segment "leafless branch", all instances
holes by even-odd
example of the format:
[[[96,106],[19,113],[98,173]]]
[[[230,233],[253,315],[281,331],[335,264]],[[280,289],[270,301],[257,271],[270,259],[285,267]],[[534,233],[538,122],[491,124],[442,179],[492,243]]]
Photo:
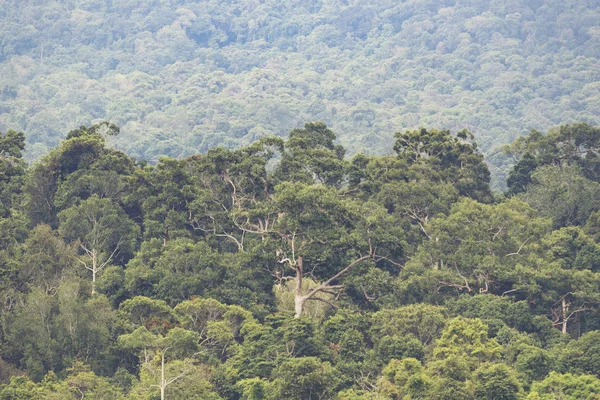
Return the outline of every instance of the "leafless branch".
[[[527,238],[520,246],[517,252],[506,254],[505,258],[506,257],[512,256],[519,255],[522,249],[525,245],[530,239],[531,238]]]
[[[313,296],[313,297],[306,299],[309,300],[313,300],[322,302],[329,305],[331,307],[336,310],[338,309],[338,306],[337,306],[330,301],[321,297]]]
[[[376,296],[369,296],[366,291],[362,284],[361,287],[360,285],[361,289],[365,297],[368,301],[371,301],[376,299]]]

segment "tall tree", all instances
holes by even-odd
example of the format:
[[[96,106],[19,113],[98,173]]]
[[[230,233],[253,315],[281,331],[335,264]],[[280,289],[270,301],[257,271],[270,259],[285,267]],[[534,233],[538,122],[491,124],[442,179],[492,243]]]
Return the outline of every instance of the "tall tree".
[[[431,220],[427,230],[431,240],[424,242],[417,254],[413,258],[411,263],[423,265],[436,271],[438,288],[446,287],[469,293],[491,293],[500,294],[513,289],[513,284],[519,280],[514,271],[515,266],[533,252],[530,246],[534,246],[549,230],[549,221],[535,216],[534,210],[521,200],[514,198],[499,204],[493,205],[482,204],[469,199],[462,199],[453,206],[448,216],[441,215]]]
[[[580,167],[583,174],[586,178],[596,182],[600,182],[600,129],[583,122],[570,125],[561,125],[560,127],[551,129],[547,135],[533,129],[528,136],[520,137],[509,146],[505,146],[504,150],[516,159],[517,163],[511,171],[507,182],[509,193],[516,194],[525,191],[528,185],[532,184],[532,175],[536,168],[546,165],[572,165]]]
[[[189,204],[189,223],[196,231],[236,245],[238,251],[244,251],[244,243],[247,236],[252,235],[261,237],[265,235],[276,216],[274,213],[259,213],[266,208],[260,204],[270,200],[273,190],[273,183],[268,175],[267,166],[277,152],[283,152],[283,141],[278,138],[264,138],[250,146],[237,150],[213,149],[204,156],[191,157],[186,162],[195,182],[194,193],[196,198]]]
[[[143,326],[130,333],[119,336],[119,344],[125,349],[138,349],[142,350],[141,358],[143,367],[155,378],[155,383],[151,385],[159,388],[161,400],[166,400],[166,389],[172,384],[194,371],[194,365],[190,362],[189,358],[194,356],[198,346],[198,333],[176,327],[169,330],[165,335],[153,334]],[[156,361],[148,352],[155,352]],[[187,360],[182,361],[177,359],[187,357]]]
[[[528,186],[526,191],[519,196],[526,201],[543,216],[552,218],[554,228],[558,228],[573,225],[584,225],[591,214],[600,208],[596,201],[600,196],[600,183],[591,180],[583,176],[580,166],[575,165],[548,165],[538,168],[532,175],[532,183]]]
[[[330,302],[317,294],[338,291],[343,288],[339,280],[358,264],[369,262],[390,263],[397,266],[403,251],[402,233],[385,210],[373,204],[361,205],[353,201],[340,198],[335,189],[324,185],[309,185],[301,183],[285,183],[278,186],[274,200],[280,217],[272,230],[280,244],[277,249],[278,261],[285,269],[276,271],[277,276],[283,278],[291,271],[295,285],[295,303],[296,317],[302,316],[305,302],[312,300]],[[303,294],[303,278],[308,272],[320,278],[318,285]]]
[[[489,185],[490,174],[482,155],[478,151],[477,144],[473,141],[473,135],[465,130],[453,135],[447,130],[428,130],[422,127],[420,130],[401,132],[395,134],[396,141],[393,148],[397,153],[399,158],[407,162],[413,172],[429,180],[447,182],[453,184],[462,196],[471,198],[484,202],[490,202],[492,198]]]
[[[121,202],[126,192],[126,177],[134,172],[133,160],[121,152],[106,148],[107,136],[118,135],[119,129],[106,121],[89,127],[84,126],[71,131],[60,145],[33,165],[28,175],[25,187],[27,198],[26,209],[33,224],[46,223],[55,228],[58,222],[57,213],[95,194],[101,198],[110,198]]]
[[[343,181],[347,166],[344,160],[345,149],[340,145],[334,145],[336,135],[321,122],[305,123],[304,127],[292,130],[285,144],[285,150],[282,156],[281,161],[274,174],[277,181],[285,181],[311,183],[318,183],[335,186],[339,186]]]
[[[139,234],[139,227],[128,219],[124,211],[109,199],[101,199],[95,195],[77,205],[63,211],[58,215],[60,222],[59,231],[62,237],[69,242],[76,242],[80,250],[79,262],[92,273],[92,294],[94,294],[97,276],[101,270],[110,263],[119,260],[126,260],[132,253],[135,248],[137,238]]]

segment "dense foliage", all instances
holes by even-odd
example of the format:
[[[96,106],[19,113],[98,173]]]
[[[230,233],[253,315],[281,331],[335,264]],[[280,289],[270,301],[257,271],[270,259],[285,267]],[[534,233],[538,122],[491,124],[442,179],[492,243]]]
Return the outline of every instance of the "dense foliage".
[[[544,134],[536,132],[506,148],[517,162],[509,177],[510,195],[495,198],[489,187],[489,171],[469,133],[422,129],[397,133],[393,156],[357,155],[348,160],[332,131],[317,121],[291,131],[287,140],[269,136],[237,150],[218,148],[183,159],[163,158],[153,167],[106,146],[107,137],[118,134],[118,127],[104,123],[71,131],[60,144],[30,168],[22,159],[25,136],[13,130],[0,135],[0,399],[381,399],[590,399],[600,397],[600,178],[596,166],[600,129],[585,124],[565,125]]]
[[[341,143],[352,153],[388,154],[393,141],[390,134],[398,129],[442,126],[457,131],[467,127],[475,133],[483,151],[490,153],[498,186],[503,183],[507,160],[493,150],[533,128],[545,130],[557,124],[581,121],[599,124],[600,106],[600,9],[596,0],[541,1],[423,0],[292,0],[206,0],[42,0],[38,1],[0,0],[0,130],[16,129],[28,132],[28,159],[36,159],[58,143],[69,129],[107,119],[121,126],[124,134],[114,141],[130,155],[155,163],[161,155],[184,157],[221,145],[227,148],[247,146],[264,136],[284,136],[291,127],[300,127],[304,121],[323,120],[340,134]]]

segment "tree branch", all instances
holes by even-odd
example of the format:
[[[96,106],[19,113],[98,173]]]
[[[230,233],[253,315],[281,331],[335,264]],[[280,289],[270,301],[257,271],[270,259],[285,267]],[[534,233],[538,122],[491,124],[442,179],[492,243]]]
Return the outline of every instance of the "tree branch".
[[[310,290],[304,297],[308,300],[317,293],[325,290],[329,290],[334,289],[343,288],[343,285],[331,285],[331,283],[342,276],[346,273],[353,267],[361,262],[373,257],[369,254],[368,256],[364,256],[354,261],[332,277],[318,286]]]
[[[527,238],[520,246],[517,252],[506,254],[505,257],[514,256],[516,255],[520,255],[520,253],[525,244],[531,239],[529,238]]]
[[[309,300],[313,300],[322,302],[328,305],[334,309],[335,310],[339,309],[338,308],[338,306],[337,306],[328,300],[320,297],[312,296],[314,297],[308,298],[307,297],[307,301]]]

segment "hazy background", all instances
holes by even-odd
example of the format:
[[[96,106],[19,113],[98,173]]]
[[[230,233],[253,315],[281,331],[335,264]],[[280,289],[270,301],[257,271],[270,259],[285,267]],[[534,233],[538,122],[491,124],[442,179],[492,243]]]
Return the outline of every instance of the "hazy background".
[[[95,0],[40,1],[0,0],[0,132],[10,128],[26,131],[29,160],[38,158],[76,126],[108,120],[122,127],[122,133],[113,144],[136,157],[156,161],[161,154],[180,158],[219,145],[231,147],[247,144],[265,135],[284,136],[292,129],[314,119],[329,124],[350,152],[389,153],[395,131],[422,126],[455,130],[469,127],[492,163],[496,186],[503,180],[507,161],[494,150],[533,128],[543,131],[557,124],[583,121],[597,124],[600,119],[600,1],[481,1],[427,0],[285,1]]]

